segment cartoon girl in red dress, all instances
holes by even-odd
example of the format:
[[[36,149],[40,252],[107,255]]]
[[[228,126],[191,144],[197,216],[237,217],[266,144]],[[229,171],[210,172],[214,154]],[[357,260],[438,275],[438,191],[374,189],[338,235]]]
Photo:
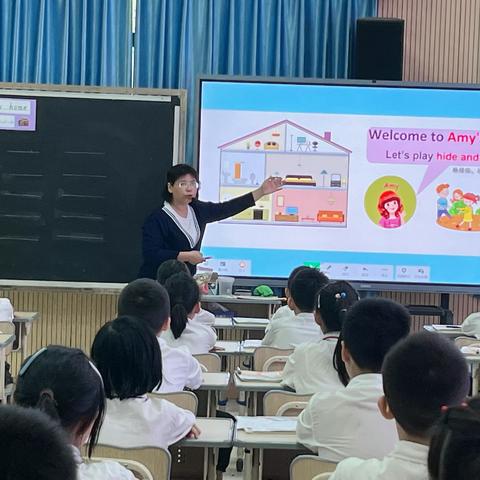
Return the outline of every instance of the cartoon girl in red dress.
[[[377,207],[381,217],[378,223],[381,227],[389,229],[394,228],[398,228],[404,224],[404,208],[401,200],[397,193],[391,190],[387,190],[382,193],[379,198]]]

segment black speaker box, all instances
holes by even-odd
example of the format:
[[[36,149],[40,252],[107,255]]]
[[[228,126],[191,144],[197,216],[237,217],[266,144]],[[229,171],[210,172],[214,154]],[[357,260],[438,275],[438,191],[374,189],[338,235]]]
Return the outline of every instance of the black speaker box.
[[[393,18],[362,18],[357,20],[356,30],[355,55],[353,78],[357,79],[376,80],[402,80],[403,72],[404,20]]]

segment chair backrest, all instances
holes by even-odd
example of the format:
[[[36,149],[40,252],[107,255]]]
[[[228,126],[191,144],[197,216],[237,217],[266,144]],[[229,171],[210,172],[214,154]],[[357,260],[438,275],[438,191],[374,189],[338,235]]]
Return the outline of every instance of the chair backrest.
[[[156,480],[152,474],[147,468],[146,466],[139,462],[134,460],[121,459],[113,458],[105,458],[96,457],[84,460],[87,462],[96,462],[111,461],[115,461],[119,463],[127,469],[132,472],[136,479],[143,480]]]
[[[262,371],[283,371],[285,365],[288,359],[288,356],[282,356],[276,355],[266,360],[263,366]]]
[[[213,353],[206,353],[202,354],[194,355],[194,358],[196,358],[200,364],[206,368],[208,372],[213,373],[217,373],[221,372],[221,358],[217,354]]]
[[[269,416],[273,415],[274,416],[280,415],[281,416],[297,416],[307,405],[312,395],[303,395],[292,392],[277,391],[273,390],[265,393],[263,400],[263,414]]]
[[[7,334],[14,334],[15,332],[15,326],[13,322],[5,321],[0,321],[0,333]]]
[[[154,479],[170,479],[171,456],[169,451],[158,447],[147,447],[121,448],[102,444],[98,444],[95,448],[95,454],[97,459],[99,457],[112,459],[121,463],[125,460],[138,462],[144,466]]]
[[[333,472],[326,472],[315,476],[312,480],[326,480],[330,479],[331,476]]]
[[[185,409],[191,412],[195,415],[197,414],[198,406],[198,399],[196,395],[192,392],[188,391],[183,391],[179,392],[164,393],[160,393],[152,392],[147,395],[154,401],[160,399],[168,400],[170,402],[181,408]]]
[[[454,339],[454,341],[455,345],[459,348],[461,348],[465,346],[471,346],[480,347],[480,340],[479,340],[475,338],[463,336],[460,336]]]
[[[336,467],[336,463],[329,462],[322,460],[317,455],[300,455],[295,458],[290,465],[290,480],[309,480],[318,475],[321,474],[327,473],[328,475],[334,471]]]
[[[292,352],[293,354],[293,349],[282,349],[274,347],[264,346],[260,346],[255,349],[253,363],[254,370],[258,371],[262,371],[266,361],[272,357],[279,356],[284,356],[288,357]]]

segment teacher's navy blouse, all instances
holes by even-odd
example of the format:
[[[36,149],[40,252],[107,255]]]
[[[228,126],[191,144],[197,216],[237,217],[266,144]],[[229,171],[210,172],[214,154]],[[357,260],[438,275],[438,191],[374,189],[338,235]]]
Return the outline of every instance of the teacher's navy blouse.
[[[179,252],[184,251],[200,250],[202,241],[206,226],[209,223],[221,220],[235,215],[250,207],[254,206],[255,202],[252,193],[244,195],[222,203],[205,202],[194,199],[190,204],[194,212],[195,226],[199,234],[198,240],[194,245],[190,235],[181,226],[173,214],[164,207],[157,209],[148,216],[144,222],[142,247],[143,253],[143,263],[139,272],[139,277],[155,279],[158,266],[164,261],[177,258]],[[196,266],[186,263],[193,275],[196,270]]]

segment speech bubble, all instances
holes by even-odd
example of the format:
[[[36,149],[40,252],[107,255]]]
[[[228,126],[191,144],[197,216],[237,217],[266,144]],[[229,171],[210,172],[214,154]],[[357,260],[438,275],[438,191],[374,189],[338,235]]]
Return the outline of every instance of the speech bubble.
[[[378,127],[370,127],[367,133],[367,160],[371,163],[404,164],[429,165],[420,184],[417,193],[422,191],[444,171],[451,166],[480,166],[480,133],[476,130],[435,129],[400,128]]]

